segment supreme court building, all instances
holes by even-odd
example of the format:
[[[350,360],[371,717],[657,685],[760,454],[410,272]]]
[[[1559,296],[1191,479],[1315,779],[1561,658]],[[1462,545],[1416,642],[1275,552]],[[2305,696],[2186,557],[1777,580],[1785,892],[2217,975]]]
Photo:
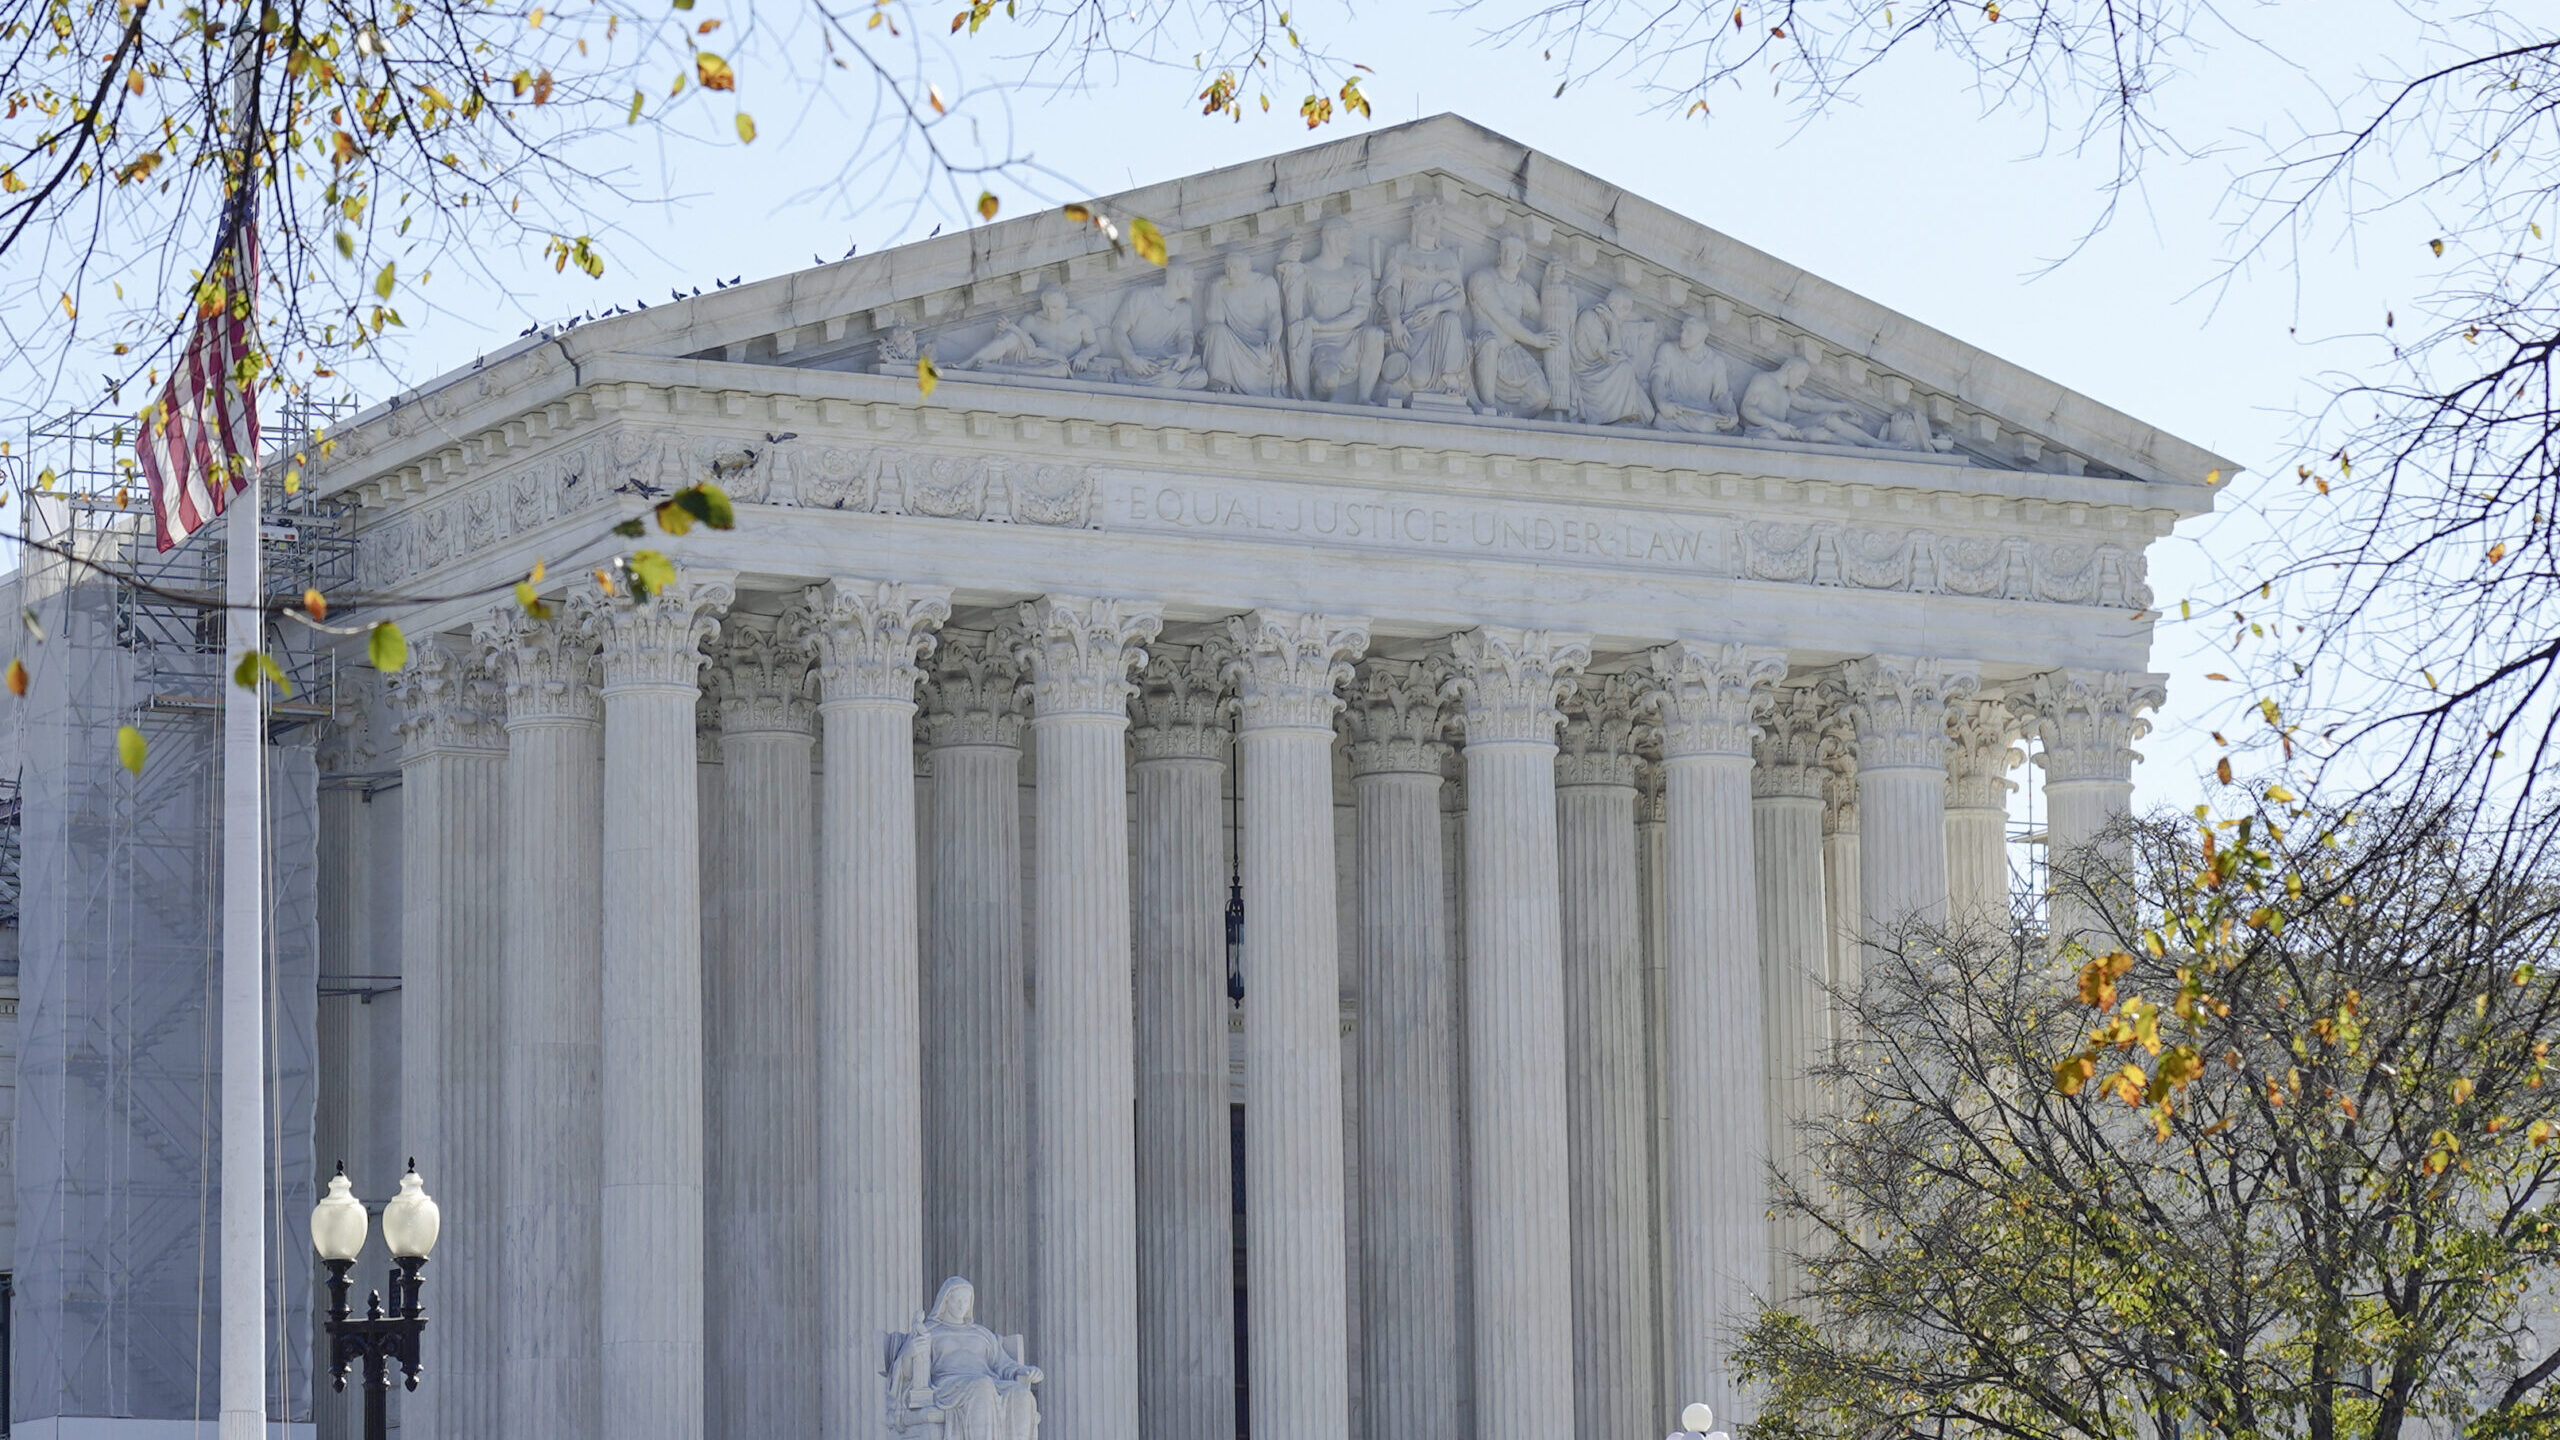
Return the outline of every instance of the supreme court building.
[[[2007,914],[2009,789],[2036,783],[2051,847],[2083,843],[2126,807],[2142,712],[2160,703],[2144,557],[2229,462],[1460,119],[1441,116],[1112,197],[1094,215],[1162,227],[1166,266],[1055,210],[535,337],[353,419],[303,484],[350,516],[356,589],[404,596],[411,665],[379,684],[347,653],[332,709],[304,736],[317,990],[292,1166],[304,1188],[343,1153],[376,1202],[411,1154],[442,1203],[426,1381],[402,1411],[409,1440],[861,1440],[889,1435],[882,1334],[907,1329],[947,1274],[976,1281],[980,1320],[1025,1338],[1051,1440],[1655,1440],[1692,1398],[1747,1420],[1728,1344],[1788,1273],[1766,1191],[1831,1030],[1825,987],[1855,970],[1858,935],[1910,914]],[[20,1124],[19,1220],[72,1244],[86,1173]],[[627,542],[608,528],[706,479],[735,499],[736,528]],[[681,574],[654,600],[600,599],[591,569],[638,542],[665,549]],[[504,598],[541,561],[549,618]],[[358,1005],[331,974],[392,977]],[[31,989],[45,946],[31,911],[23,942]]]

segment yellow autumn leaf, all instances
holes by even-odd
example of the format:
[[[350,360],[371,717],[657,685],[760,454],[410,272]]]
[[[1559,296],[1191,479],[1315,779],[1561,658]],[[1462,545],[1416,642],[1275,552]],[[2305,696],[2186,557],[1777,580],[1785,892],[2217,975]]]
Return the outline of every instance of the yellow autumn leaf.
[[[920,398],[929,399],[939,382],[939,373],[932,356],[929,352],[918,356],[917,369]]]
[[[928,84],[928,102],[937,115],[944,115],[948,113],[947,105],[937,85]]]
[[[133,775],[140,776],[147,756],[147,741],[138,729],[130,725],[120,726],[117,735],[117,749],[120,762]]]
[[[696,72],[699,83],[706,89],[717,91],[734,91],[736,75],[729,63],[713,52],[703,51],[697,54]]]
[[[1168,263],[1168,248],[1162,232],[1151,220],[1143,217],[1136,217],[1131,220],[1129,230],[1130,243],[1140,257],[1150,263],[1161,266]]]
[[[982,220],[991,221],[996,218],[1000,208],[1000,201],[991,191],[983,191],[976,201],[976,210]]]
[[[22,659],[14,658],[9,662],[6,672],[6,682],[8,690],[13,696],[22,697],[27,694],[29,683],[28,673]]]
[[[2280,804],[2293,802],[2297,797],[2280,784],[2270,784],[2265,791],[2266,800]]]
[[[1093,218],[1093,213],[1089,207],[1080,203],[1070,203],[1064,207],[1062,212],[1065,218],[1074,223],[1089,223]]]
[[[2502,542],[2493,544],[2488,553],[2487,558],[2489,563],[2496,564],[2502,560],[2506,552],[2506,546]]]
[[[305,611],[313,621],[325,621],[328,611],[328,604],[322,593],[315,588],[306,588],[302,598]]]
[[[740,111],[735,118],[735,129],[742,143],[751,143],[756,139],[757,133],[755,123],[748,113]]]

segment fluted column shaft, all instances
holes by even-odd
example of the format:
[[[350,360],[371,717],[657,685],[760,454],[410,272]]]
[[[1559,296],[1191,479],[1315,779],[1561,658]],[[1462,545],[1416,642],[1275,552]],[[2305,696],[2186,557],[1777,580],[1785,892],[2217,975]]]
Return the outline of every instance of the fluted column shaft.
[[[1564,993],[1555,776],[1557,704],[1590,657],[1587,640],[1487,626],[1452,638],[1466,737],[1466,901],[1470,1199],[1477,1440],[1549,1440],[1574,1430],[1572,1273]]]
[[[2100,899],[2121,887],[2129,858],[2124,844],[2109,832],[2131,810],[2131,765],[2139,758],[2131,745],[2150,729],[2143,713],[2165,703],[2165,676],[2064,668],[2034,677],[2009,703],[2039,737],[2046,804],[2047,853],[2053,878],[2048,920],[2050,940],[2057,950],[2076,940],[2107,944],[2093,934],[2101,924]]]
[[[1034,1248],[1037,1363],[1045,1372],[1043,1428],[1057,1440],[1115,1440],[1138,1433],[1136,1219],[1130,888],[1126,742],[1129,677],[1160,624],[1159,611],[1133,602],[1052,596],[1022,607],[1022,653],[1031,681],[1039,791],[1035,822],[1036,895],[1033,930],[1035,977]]]
[[[402,1129],[409,1148],[435,1178],[435,1192],[452,1225],[452,1243],[436,1251],[443,1312],[455,1319],[440,1336],[439,1393],[403,1416],[428,1440],[500,1434],[504,1282],[503,958],[506,936],[503,809],[506,756],[502,691],[467,648],[433,640],[420,644],[392,684],[401,706],[402,944]],[[392,1177],[366,1174],[357,1183],[378,1190]]]
[[[926,788],[928,844],[922,979],[925,1148],[925,1249],[929,1279],[961,1274],[977,1285],[979,1319],[1003,1333],[1017,1333],[1032,1322],[1030,1198],[1029,1037],[1025,985],[1020,784],[1024,693],[1008,637],[946,631],[926,673],[921,723],[932,777]]]
[[[1969,698],[1979,683],[1971,670],[1929,659],[1878,656],[1847,663],[1841,670],[1857,749],[1861,905],[1865,943],[1871,948],[1893,946],[1907,924],[1943,925],[1949,916],[1945,792],[1948,706]]]
[[[1373,661],[1364,667],[1346,720],[1355,790],[1356,899],[1363,971],[1357,1036],[1364,1398],[1370,1440],[1442,1440],[1451,1434],[1460,1393],[1462,1344],[1457,1321],[1457,1017],[1444,838],[1444,710],[1437,693],[1444,676],[1432,666]]]
[[[1751,713],[1762,692],[1785,672],[1783,655],[1736,646],[1681,642],[1649,655],[1663,737],[1665,801],[1666,1015],[1670,1118],[1667,1226],[1672,1265],[1673,1331],[1667,1351],[1676,1394],[1709,1403],[1726,1424],[1747,1423],[1756,1412],[1725,1358],[1770,1280],[1764,1175],[1767,1147],[1762,982],[1752,826]]]
[[[593,633],[575,619],[536,621],[519,614],[502,614],[477,635],[505,689],[504,902],[507,919],[501,987],[503,1007],[505,1337],[501,1394],[505,1435],[599,1440],[605,1435],[602,1357],[603,1175],[601,871],[604,819]],[[678,773],[690,775],[690,753]]]
[[[1151,657],[1137,702],[1140,722],[1134,733],[1135,899],[1134,909],[1140,1429],[1142,1440],[1232,1436],[1235,1432],[1233,1254],[1224,933],[1223,782],[1229,743],[1214,655],[1166,646]]]
[[[1813,1187],[1809,1154],[1797,1127],[1818,1114],[1821,1101],[1811,1071],[1829,1057],[1828,985],[1832,947],[1825,895],[1820,703],[1811,691],[1793,690],[1777,696],[1764,717],[1754,748],[1752,828],[1766,1045],[1769,1153],[1775,1171],[1801,1186]],[[1798,1261],[1817,1244],[1816,1230],[1800,1219],[1776,1213],[1771,1222],[1775,1295],[1781,1299],[1799,1293],[1804,1273]]]
[[[1245,906],[1244,924],[1248,1360],[1251,1433],[1277,1440],[1317,1440],[1346,1433],[1349,1425],[1347,1256],[1345,1251],[1339,971],[1331,762],[1337,689],[1368,642],[1365,621],[1263,611],[1230,622],[1226,677],[1240,697],[1240,863]]]
[[[924,1301],[917,893],[913,766],[916,660],[932,648],[932,631],[949,613],[947,589],[838,579],[807,591],[808,648],[816,662],[824,771],[820,786],[816,1008],[818,1031],[820,1434],[825,1440],[875,1436],[882,1431],[880,1336],[904,1327]]]
[[[1569,707],[1557,772],[1572,1219],[1576,1434],[1647,1435],[1656,1417],[1652,1318],[1654,1276],[1644,962],[1637,865],[1634,688],[1613,677],[1585,686]]]
[[[706,1176],[707,1410],[713,1440],[752,1440],[816,1433],[819,1410],[819,1363],[811,1257],[817,1247],[816,1045],[815,1000],[816,858],[807,842],[815,811],[813,707],[799,615],[773,626],[732,624],[713,675],[719,694],[722,858],[718,938],[705,961],[707,1168]]]
[[[1829,705],[1822,751],[1823,785],[1823,879],[1829,944],[1828,967],[1832,999],[1828,1009],[1828,1042],[1836,1045],[1848,1031],[1843,1013],[1858,991],[1863,971],[1863,894],[1859,863],[1859,823],[1854,742],[1836,706],[1837,691],[1824,696]]]
[[[2009,921],[2009,882],[2007,852],[2007,772],[2015,760],[2015,728],[2006,703],[1996,699],[1972,699],[1949,706],[1945,779],[1946,835],[1950,915],[1956,922],[1977,924],[1994,934],[2006,934]]]
[[[702,648],[734,593],[726,583],[687,578],[651,598],[599,607],[604,713],[605,867],[601,885],[603,958],[602,1240],[607,1257],[602,1286],[605,1425],[613,1437],[695,1440],[705,1432],[701,911],[696,726]]]

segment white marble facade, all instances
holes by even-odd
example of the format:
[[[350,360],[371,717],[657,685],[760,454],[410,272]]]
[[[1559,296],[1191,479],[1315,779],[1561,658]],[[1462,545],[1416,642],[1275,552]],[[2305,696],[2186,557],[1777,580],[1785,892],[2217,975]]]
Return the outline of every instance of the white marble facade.
[[[2054,844],[2082,843],[2127,803],[2152,631],[2145,548],[2210,503],[2213,456],[1471,125],[1446,116],[1113,198],[1098,213],[1161,224],[1174,264],[1158,269],[1054,211],[533,339],[358,419],[313,482],[358,504],[367,586],[445,596],[523,576],[581,577],[616,545],[606,528],[679,485],[715,479],[738,501],[738,528],[669,541],[682,583],[637,609],[564,579],[547,621],[483,601],[425,603],[403,728],[411,984],[425,1167],[444,1176],[448,1231],[500,1237],[437,1294],[444,1397],[419,1440],[865,1440],[883,1433],[882,1345],[950,1273],[971,1276],[984,1322],[1026,1336],[1049,1440],[1279,1440],[1650,1440],[1692,1399],[1752,1414],[1724,1359],[1736,1327],[1789,1283],[1766,1168],[1802,1164],[1789,1122],[1821,1101],[1803,1073],[1834,1033],[1824,987],[1855,973],[1860,939],[1908,914],[1983,916],[2004,892],[2004,800],[2029,739],[2043,752]],[[1241,1013],[1225,995],[1229,879],[1243,891]]]

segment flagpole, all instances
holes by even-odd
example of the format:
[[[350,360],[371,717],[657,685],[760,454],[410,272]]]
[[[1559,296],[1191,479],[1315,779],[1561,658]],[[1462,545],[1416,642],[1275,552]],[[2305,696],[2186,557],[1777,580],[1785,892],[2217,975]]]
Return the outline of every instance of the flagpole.
[[[220,1342],[217,1440],[260,1440],[267,1420],[265,1053],[264,834],[262,678],[252,673],[250,685],[223,684],[222,920],[219,1271]],[[224,458],[247,468],[248,482],[227,505],[225,600],[226,666],[264,647],[262,564],[262,486],[254,440],[247,454]],[[241,197],[248,225],[255,225],[254,167],[245,157],[257,142],[255,98],[259,35],[250,27],[234,41],[235,124],[244,156],[239,172],[251,191]],[[243,260],[254,249],[254,236],[243,236],[234,250],[232,284],[248,286],[253,328],[256,279]],[[208,492],[228,483],[228,476],[209,477]]]
[[[262,695],[254,686],[224,685],[223,742],[220,1218],[220,1363],[218,1440],[258,1440],[266,1420],[266,1370],[263,871],[264,841]],[[262,487],[253,473],[251,481],[228,505],[225,602],[230,662],[263,646],[260,546]]]

